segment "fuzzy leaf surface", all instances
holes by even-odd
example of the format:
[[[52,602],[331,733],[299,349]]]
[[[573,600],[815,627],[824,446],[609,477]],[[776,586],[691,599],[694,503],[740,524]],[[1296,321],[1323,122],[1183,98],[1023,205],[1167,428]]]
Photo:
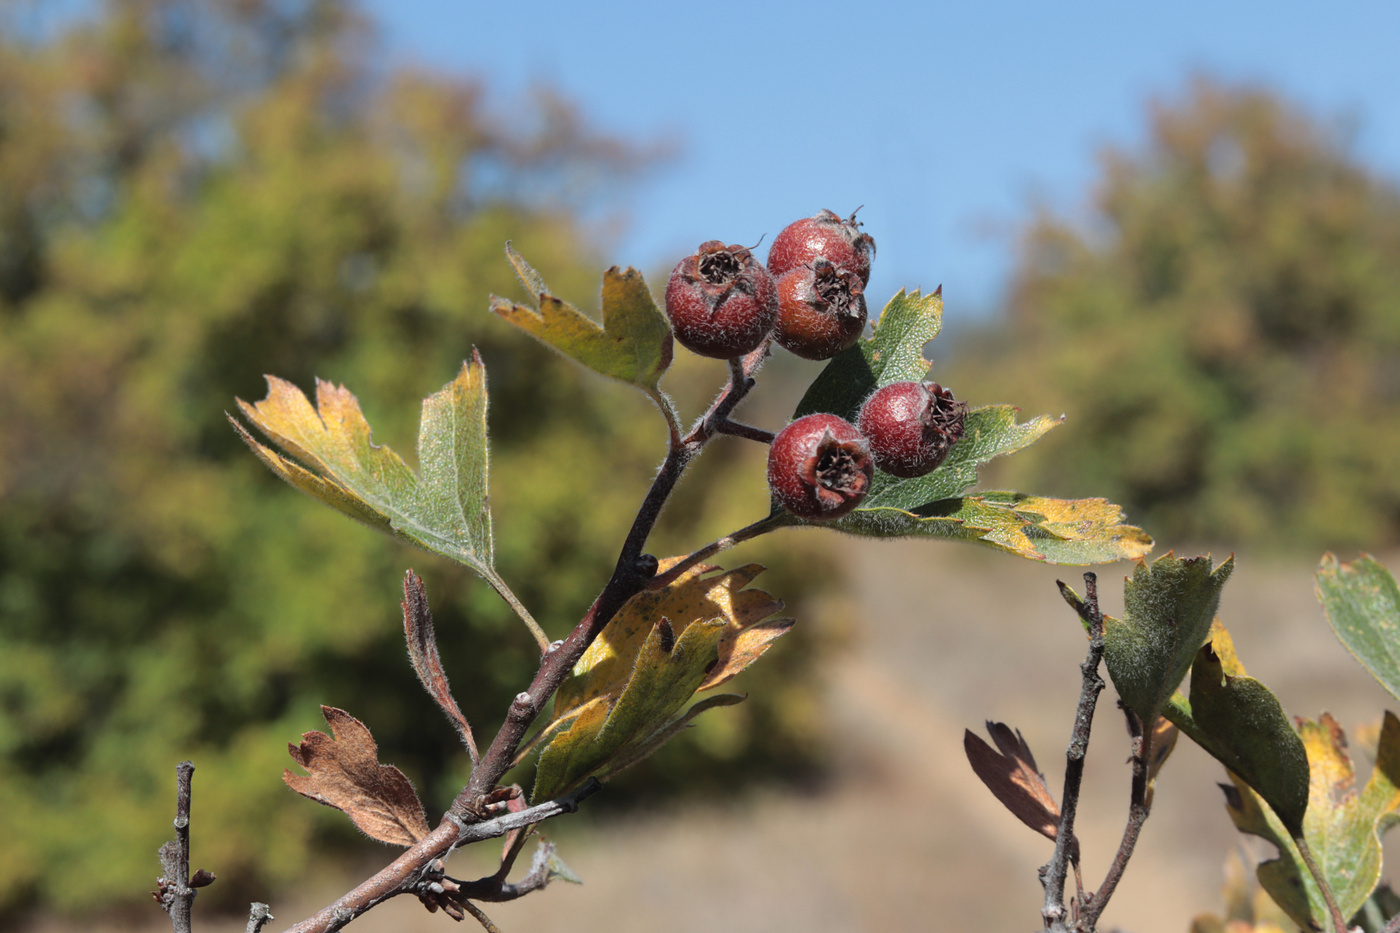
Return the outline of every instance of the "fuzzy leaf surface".
[[[284,480],[356,519],[468,566],[495,584],[492,530],[487,497],[488,451],[486,435],[487,397],[484,368],[476,351],[456,379],[423,402],[418,441],[419,472],[415,474],[391,448],[375,444],[356,397],[343,387],[317,380],[316,407],[293,384],[269,375],[267,397],[253,405],[237,400],[243,415],[288,456],[257,442],[236,421],[233,426],[264,463]]]
[[[967,541],[1031,559],[1058,564],[1082,565],[1108,562],[1126,558],[1140,558],[1154,546],[1151,538],[1140,529],[1123,523],[1121,508],[1102,499],[1066,500],[1033,496],[1014,492],[988,492],[931,502],[911,511],[887,507],[860,507],[841,519],[826,524],[842,532],[869,537],[923,537]],[[775,518],[779,526],[812,524],[785,512]]]
[[[288,746],[292,759],[308,772],[304,776],[285,769],[283,777],[285,783],[299,794],[346,813],[358,829],[377,840],[400,846],[411,846],[429,832],[425,811],[407,777],[397,768],[379,763],[376,744],[368,728],[354,717],[342,710],[323,706],[321,710],[332,730],[333,737],[315,731],[304,733],[301,744]]]
[[[524,287],[532,296],[534,308],[493,296],[490,310],[553,348],[598,373],[653,391],[673,358],[673,339],[666,317],[656,305],[640,273],[634,269],[620,270],[615,266],[605,271],[602,292],[602,325],[552,293],[538,273],[508,244],[506,253]]]
[[[1189,702],[1177,693],[1163,713],[1192,739],[1260,795],[1290,834],[1300,835],[1309,802],[1309,755],[1281,704],[1264,684],[1246,674],[1234,651],[1232,640],[1222,625],[1216,624],[1212,630],[1211,642],[1201,647],[1193,664]]]
[[[1393,696],[1400,700],[1400,590],[1394,577],[1370,555],[1363,554],[1354,562],[1341,563],[1330,552],[1324,556],[1316,576],[1316,592],[1334,632],[1345,647]]]
[[[1209,633],[1223,586],[1233,569],[1232,558],[1214,569],[1209,557],[1179,558],[1171,552],[1148,564],[1140,561],[1125,586],[1125,618],[1105,617],[1105,662],[1115,687],[1125,704],[1147,725],[1154,723],[1168,699],[1180,684]]]

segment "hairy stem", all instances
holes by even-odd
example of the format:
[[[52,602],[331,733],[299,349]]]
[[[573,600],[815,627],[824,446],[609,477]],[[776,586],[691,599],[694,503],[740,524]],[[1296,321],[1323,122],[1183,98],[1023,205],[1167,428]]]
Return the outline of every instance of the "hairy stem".
[[[547,650],[550,643],[548,637],[539,624],[525,606],[515,595],[502,578],[493,572],[484,576],[491,587],[498,593],[524,623],[534,637],[542,652]]]
[[[647,584],[648,590],[660,590],[670,585],[688,570],[717,553],[778,528],[783,524],[781,516],[771,515],[731,533],[693,552],[682,560],[665,571],[653,577]]]
[[[1313,856],[1305,839],[1301,834],[1293,839],[1306,866],[1317,884],[1327,906],[1333,922],[1335,933],[1347,933],[1346,917],[1342,916],[1334,895]]]
[[[1095,573],[1084,573],[1086,596],[1082,603],[1077,603],[1077,610],[1089,628],[1090,644],[1087,656],[1081,666],[1082,684],[1070,743],[1066,752],[1066,769],[1063,789],[1060,822],[1057,828],[1056,843],[1052,859],[1040,872],[1046,896],[1041,914],[1047,929],[1059,933],[1068,932],[1064,892],[1068,866],[1073,862],[1078,879],[1078,854],[1074,849],[1074,828],[1085,760],[1098,696],[1106,685],[1098,672],[1104,650],[1104,620],[1098,604]],[[1069,594],[1063,583],[1059,583],[1062,593]]]

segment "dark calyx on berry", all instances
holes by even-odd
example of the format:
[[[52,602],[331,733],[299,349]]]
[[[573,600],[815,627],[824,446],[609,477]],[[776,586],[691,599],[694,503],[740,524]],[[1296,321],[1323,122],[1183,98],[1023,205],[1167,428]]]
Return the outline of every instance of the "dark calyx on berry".
[[[829,359],[854,344],[862,334],[868,315],[863,282],[855,273],[824,258],[816,258],[811,264],[787,273],[778,282],[779,310],[773,338],[782,346],[800,357],[811,360]]]
[[[768,476],[770,489],[780,505],[802,519],[831,520],[846,514],[858,506],[869,491],[874,466],[867,441],[853,425],[834,415],[814,414],[794,421],[776,436],[770,449]]]
[[[862,406],[858,417],[859,430],[869,439],[871,452],[878,468],[891,475],[904,478],[923,476],[939,466],[946,458],[950,450],[964,435],[967,404],[956,400],[951,392],[935,382],[898,382],[880,388],[868,398]]]
[[[678,263],[668,282],[665,295],[665,306],[675,337],[683,346],[700,355],[723,359],[742,356],[757,348],[770,334],[777,317],[777,291],[774,279],[746,248],[713,240],[702,244],[696,252]]]
[[[859,276],[863,285],[868,284],[876,241],[871,236],[860,231],[861,224],[855,220],[856,212],[844,220],[831,210],[821,210],[815,216],[791,223],[779,233],[770,249],[767,266],[776,279],[800,267],[809,265],[820,256],[853,271]]]

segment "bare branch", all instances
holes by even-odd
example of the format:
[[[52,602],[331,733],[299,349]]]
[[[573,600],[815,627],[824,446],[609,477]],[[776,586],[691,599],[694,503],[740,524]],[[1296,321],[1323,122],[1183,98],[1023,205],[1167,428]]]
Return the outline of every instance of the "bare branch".
[[[170,916],[174,933],[190,933],[192,905],[197,892],[196,887],[206,885],[214,880],[214,875],[202,871],[198,873],[197,884],[191,884],[189,868],[189,829],[192,774],[195,766],[189,760],[177,764],[177,812],[174,824],[176,835],[174,840],[165,842],[159,849],[162,871],[155,896],[157,901]]]
[[[1078,860],[1074,857],[1074,826],[1084,766],[1097,699],[1106,684],[1098,672],[1104,650],[1103,632],[1104,624],[1097,597],[1096,574],[1084,573],[1086,596],[1084,601],[1070,600],[1089,628],[1090,644],[1085,661],[1081,663],[1082,685],[1070,744],[1066,753],[1067,760],[1059,826],[1057,830],[1055,851],[1050,862],[1040,870],[1045,892],[1042,914],[1047,929],[1059,933],[1068,933],[1068,918],[1063,896],[1068,867],[1072,860],[1078,880]],[[1069,599],[1071,594],[1061,582],[1061,592]]]
[[[473,822],[461,821],[449,814],[438,827],[385,868],[315,915],[289,928],[286,933],[333,933],[384,901],[401,894],[418,892],[419,885],[432,882],[436,863],[460,845],[505,835],[514,830],[530,826],[561,814],[575,812],[580,802],[601,789],[601,783],[592,779],[577,790],[552,801],[490,819]],[[502,883],[498,886],[504,891],[511,886]],[[492,899],[485,895],[474,895],[477,899]]]

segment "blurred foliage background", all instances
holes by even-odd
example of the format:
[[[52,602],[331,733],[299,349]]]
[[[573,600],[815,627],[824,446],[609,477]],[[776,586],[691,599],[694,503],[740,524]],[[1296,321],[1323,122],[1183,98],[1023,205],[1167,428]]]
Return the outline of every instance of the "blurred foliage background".
[[[548,631],[562,638],[601,586],[665,446],[665,425],[641,394],[603,383],[487,313],[489,294],[519,294],[502,246],[510,239],[561,295],[596,308],[605,239],[577,218],[615,200],[662,152],[590,132],[563,101],[544,92],[507,118],[488,112],[481,85],[380,66],[371,32],[343,3],[137,1],[106,4],[42,37],[0,24],[0,840],[0,917],[37,905],[75,912],[144,900],[156,873],[155,850],[169,832],[175,762],[197,762],[195,851],[221,878],[200,902],[236,904],[299,875],[316,847],[365,848],[340,815],[304,802],[281,784],[287,742],[323,725],[320,703],[347,708],[373,728],[384,756],[414,777],[430,809],[445,806],[466,778],[466,758],[406,664],[398,599],[405,566],[425,574],[444,659],[465,711],[486,739],[538,660],[532,639],[493,593],[465,570],[395,544],[292,492],[257,463],[223,420],[235,397],[261,399],[266,371],[310,389],[315,376],[347,384],[359,397],[379,440],[412,455],[421,398],[450,380],[475,344],[488,369],[498,567]],[[744,706],[713,715],[608,798],[617,801],[689,787],[730,789],[745,776],[808,775],[818,756],[812,626],[800,627],[762,667],[765,683]],[[695,469],[653,543],[661,554],[688,550],[767,512],[761,449],[732,442]],[[793,602],[807,584],[796,568],[821,558],[801,539],[784,548],[761,583]],[[682,363],[668,384],[692,409],[717,388],[724,371]]]
[[[589,376],[488,314],[488,294],[519,295],[501,246],[509,239],[561,295],[589,309],[609,258],[597,218],[625,202],[629,178],[656,167],[662,148],[597,135],[547,91],[505,116],[488,108],[484,85],[382,66],[371,30],[340,2],[130,0],[100,5],[52,34],[28,34],[0,16],[0,839],[0,918],[37,905],[76,913],[144,899],[169,822],[175,762],[196,761],[198,859],[221,875],[200,903],[241,904],[304,870],[313,853],[363,847],[339,815],[299,799],[281,784],[287,742],[322,726],[320,703],[345,707],[373,728],[384,755],[415,778],[430,808],[445,805],[465,777],[465,761],[405,662],[397,600],[405,566],[425,574],[447,666],[467,715],[486,734],[534,666],[534,643],[492,592],[465,571],[377,536],[283,487],[245,451],[222,418],[235,396],[261,399],[265,371],[310,389],[315,375],[348,385],[382,441],[411,452],[420,399],[448,381],[474,344],[488,367],[498,568],[552,634],[563,635],[599,588],[665,444],[662,423],[639,394]],[[1069,413],[1067,426],[999,470],[992,483],[1058,496],[1109,496],[1168,547],[1189,539],[1316,552],[1400,544],[1400,190],[1357,163],[1342,137],[1267,92],[1200,82],[1150,113],[1151,133],[1139,151],[1109,153],[1088,219],[1042,211],[1027,224],[1004,316],[942,339],[938,377],[974,403],[1012,401]],[[786,599],[803,622],[758,667],[749,703],[717,713],[594,801],[591,810],[688,788],[723,793],[756,776],[811,777],[822,759],[817,662],[844,610],[826,541],[798,534],[741,554],[771,565],[759,584]],[[763,514],[762,451],[725,438],[684,483],[655,540],[658,554],[684,552]],[[723,379],[723,366],[680,354],[665,386],[693,413]],[[752,421],[777,424],[792,408],[778,393],[753,401]],[[780,356],[763,381],[791,387]]]
[[[1261,89],[1226,86],[1202,77],[1182,97],[1153,106],[1146,142],[1136,151],[1109,151],[1087,219],[1042,212],[1027,226],[1004,315],[947,360],[948,381],[979,401],[1036,399],[1036,408],[1068,413],[1067,426],[1021,456],[1004,461],[1000,483],[1065,496],[1103,496],[1119,503],[1164,546],[1201,542],[1307,554],[1400,545],[1400,188],[1359,164],[1342,133]]]

